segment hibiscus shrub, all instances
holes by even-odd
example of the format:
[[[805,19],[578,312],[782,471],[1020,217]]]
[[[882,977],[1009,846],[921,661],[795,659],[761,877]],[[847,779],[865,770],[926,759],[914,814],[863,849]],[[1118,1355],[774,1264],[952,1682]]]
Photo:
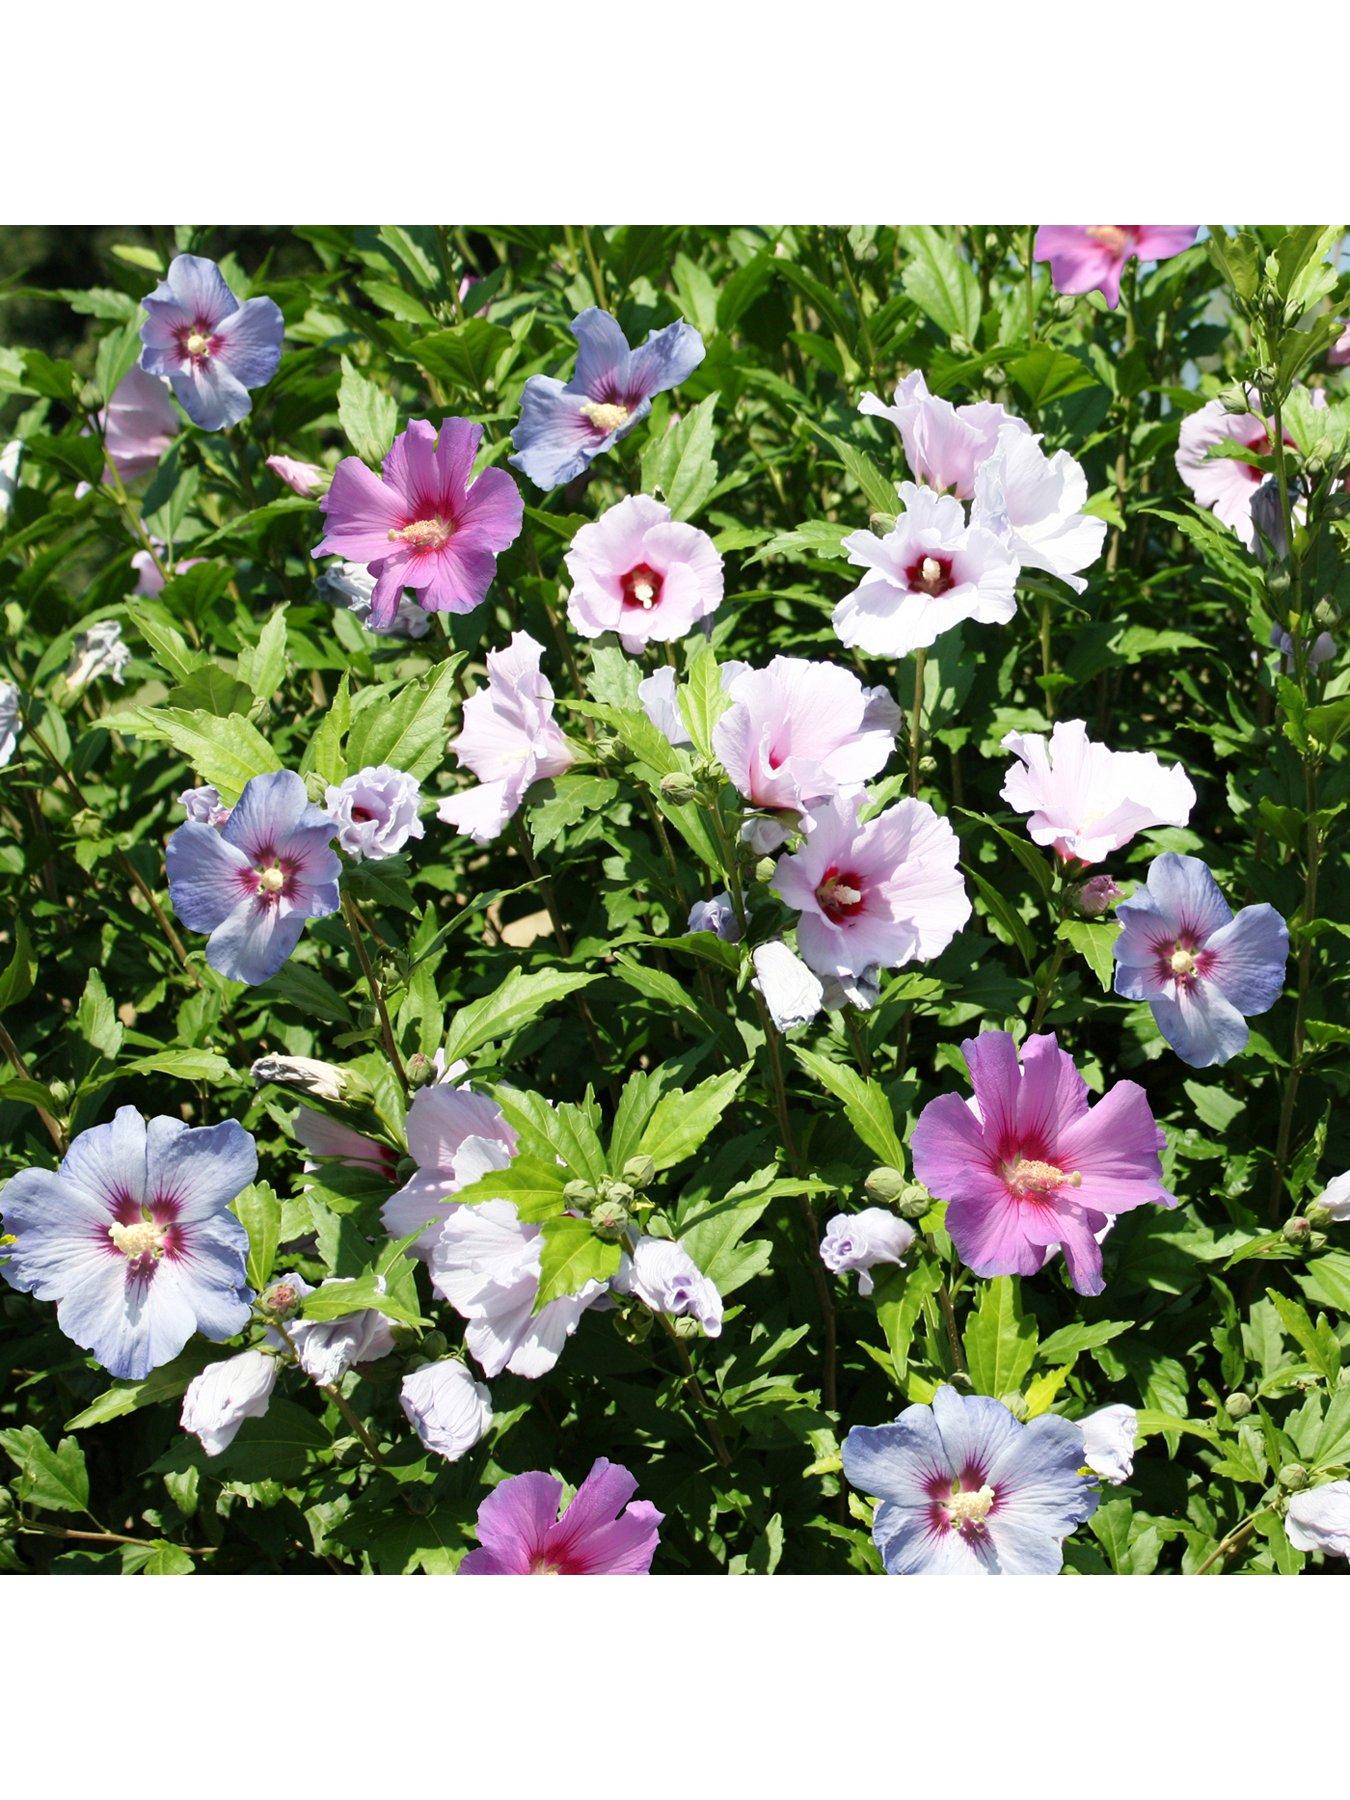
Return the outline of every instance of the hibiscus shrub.
[[[1343,668],[1350,436],[1339,228],[412,229],[74,234],[0,287],[0,574],[6,621],[1,713],[0,1200],[0,1569],[63,1572],[1184,1572],[1337,1570],[1350,1550],[1350,1129],[1345,1124],[1349,675]]]

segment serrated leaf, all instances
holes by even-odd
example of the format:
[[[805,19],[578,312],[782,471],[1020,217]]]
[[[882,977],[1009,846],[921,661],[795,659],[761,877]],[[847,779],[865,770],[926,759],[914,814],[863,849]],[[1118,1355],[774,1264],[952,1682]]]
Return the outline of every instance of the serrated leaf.
[[[346,357],[342,357],[338,401],[339,422],[355,453],[370,465],[382,462],[394,439],[398,413],[397,403],[393,396],[363,375]]]
[[[494,993],[460,1008],[450,1021],[444,1050],[447,1063],[467,1058],[486,1044],[512,1034],[527,1024],[546,1007],[601,978],[597,975],[551,968],[530,974],[514,968]]]
[[[723,1113],[735,1097],[748,1072],[746,1068],[728,1070],[709,1078],[686,1092],[666,1092],[654,1108],[640,1139],[638,1153],[652,1156],[658,1170],[671,1168],[695,1152],[715,1128]]]
[[[454,655],[439,664],[429,678],[409,682],[392,698],[363,706],[351,723],[346,751],[347,765],[353,769],[386,763],[422,781],[436,769],[447,755],[447,718],[456,695],[455,678],[464,658]]]
[[[241,1192],[231,1204],[231,1209],[247,1230],[249,1242],[246,1273],[249,1285],[257,1292],[261,1292],[269,1282],[280,1240],[282,1212],[280,1200],[268,1182],[255,1182]]]
[[[890,1101],[880,1084],[818,1052],[793,1044],[790,1048],[807,1071],[828,1091],[843,1103],[845,1115],[856,1134],[881,1162],[903,1172],[905,1165],[905,1154]]]
[[[25,1504],[42,1510],[86,1512],[89,1498],[89,1482],[83,1451],[74,1438],[63,1438],[54,1451],[34,1426],[24,1426],[0,1432],[0,1445],[18,1466],[19,1476],[13,1485],[18,1499]]]
[[[621,1256],[620,1245],[597,1237],[587,1221],[566,1215],[543,1222],[542,1233],[540,1286],[533,1309],[536,1314],[552,1300],[580,1292],[591,1281],[605,1282],[617,1272]]]
[[[1016,1278],[1000,1275],[982,1287],[975,1310],[966,1323],[963,1339],[969,1373],[976,1392],[997,1398],[1018,1392],[1035,1359],[1038,1337],[1035,1322],[1022,1311]]]

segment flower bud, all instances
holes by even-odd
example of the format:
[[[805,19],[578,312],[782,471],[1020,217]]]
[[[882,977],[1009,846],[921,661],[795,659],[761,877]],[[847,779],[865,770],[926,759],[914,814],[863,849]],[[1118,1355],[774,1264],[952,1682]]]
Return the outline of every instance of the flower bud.
[[[328,784],[323,776],[312,771],[304,777],[307,796],[311,803],[323,807],[325,803]]]
[[[73,1098],[75,1090],[71,1083],[61,1078],[55,1078],[48,1085],[49,1091],[58,1108],[64,1109]]]
[[[409,1057],[406,1064],[406,1073],[410,1087],[416,1090],[434,1084],[437,1079],[437,1070],[434,1061],[422,1053],[418,1052]]]
[[[86,808],[76,812],[70,821],[73,834],[79,838],[90,840],[101,838],[106,834],[107,829],[104,819],[92,809]]]
[[[1078,911],[1088,918],[1100,917],[1122,896],[1123,891],[1109,874],[1102,873],[1091,878],[1076,889],[1073,898]]]
[[[599,1202],[594,1208],[590,1216],[593,1229],[603,1238],[611,1240],[621,1237],[626,1229],[629,1221],[627,1209],[616,1201],[607,1199]]]
[[[724,766],[716,758],[696,760],[693,767],[693,775],[698,782],[714,787],[721,786],[727,779]]]
[[[1323,1230],[1333,1222],[1333,1215],[1327,1207],[1314,1201],[1305,1210],[1305,1216],[1310,1227],[1319,1230]]]
[[[931,775],[937,771],[938,765],[936,758],[926,754],[919,758],[917,767],[920,774]]]
[[[675,1336],[679,1338],[696,1338],[704,1335],[703,1327],[699,1320],[691,1315],[676,1316],[671,1322]]]
[[[329,1063],[309,1058],[278,1055],[262,1057],[253,1063],[250,1073],[258,1086],[269,1083],[293,1089],[308,1096],[334,1104],[340,1104],[354,1097],[351,1080],[345,1071]]]
[[[1000,1403],[1020,1422],[1026,1423],[1029,1413],[1028,1404],[1024,1396],[1019,1392],[999,1396]]]
[[[1277,1478],[1280,1486],[1287,1492],[1297,1492],[1308,1486],[1309,1474],[1305,1466],[1296,1462],[1291,1462],[1280,1467]]]
[[[897,1209],[901,1217],[908,1220],[921,1219],[933,1207],[933,1198],[927,1189],[918,1183],[911,1183],[906,1188],[897,1203]]]
[[[776,860],[770,856],[763,856],[754,865],[753,876],[755,881],[762,884],[766,884],[772,880],[777,868]]]
[[[1289,548],[1282,505],[1276,477],[1270,476],[1261,481],[1251,499],[1251,520],[1255,529],[1254,548],[1261,561],[1273,559],[1281,562],[1287,558]]]
[[[1312,1225],[1307,1217],[1296,1216],[1286,1221],[1281,1233],[1284,1242],[1297,1248],[1305,1248],[1311,1235]]]
[[[649,1336],[653,1327],[655,1314],[641,1305],[623,1309],[616,1308],[612,1316],[616,1331],[625,1342],[634,1345],[641,1343]]]
[[[625,1164],[622,1172],[624,1181],[636,1192],[640,1192],[650,1185],[656,1174],[656,1167],[653,1157],[644,1154],[629,1159]]]
[[[698,789],[693,776],[682,770],[675,770],[663,777],[659,784],[662,795],[673,804],[680,805],[688,804],[696,800]]]
[[[563,1193],[564,1202],[571,1210],[588,1211],[595,1203],[598,1197],[595,1187],[587,1181],[577,1179],[568,1181],[564,1186]]]
[[[897,1205],[909,1186],[905,1176],[898,1170],[889,1166],[880,1166],[873,1169],[863,1183],[863,1191],[869,1199],[879,1204],[889,1206]]]
[[[1228,1394],[1224,1401],[1224,1409],[1229,1418],[1235,1421],[1240,1421],[1252,1412],[1253,1402],[1247,1394],[1239,1390]]]
[[[628,1182],[605,1177],[600,1184],[600,1197],[602,1202],[611,1202],[625,1208],[630,1207],[636,1197],[635,1189]]]
[[[332,478],[328,471],[317,466],[281,455],[273,455],[266,460],[267,469],[296,494],[302,497],[315,497],[327,491]]]
[[[300,1311],[308,1285],[283,1277],[269,1286],[259,1297],[257,1303],[258,1310],[274,1321],[285,1322],[295,1317]]]
[[[429,1361],[438,1361],[447,1355],[449,1347],[448,1340],[444,1334],[437,1329],[424,1334],[418,1345],[418,1352]]]

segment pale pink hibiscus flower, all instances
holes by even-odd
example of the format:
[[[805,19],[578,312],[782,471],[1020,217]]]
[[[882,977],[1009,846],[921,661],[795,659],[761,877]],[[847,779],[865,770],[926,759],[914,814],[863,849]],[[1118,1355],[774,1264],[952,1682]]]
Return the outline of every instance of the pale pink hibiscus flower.
[[[832,615],[833,627],[844,645],[893,659],[932,645],[939,635],[965,620],[1003,624],[1015,617],[1018,565],[998,537],[980,524],[970,525],[960,500],[903,482],[898,489],[905,510],[885,538],[863,529],[842,540],[851,562],[868,570],[859,586],[839,602]]]
[[[1061,293],[1076,295],[1099,289],[1110,308],[1117,306],[1121,279],[1126,263],[1134,256],[1142,262],[1163,261],[1191,247],[1197,234],[1198,226],[1120,225],[1041,226],[1037,230],[1034,252],[1037,261],[1050,261],[1052,285]]]
[[[1091,1108],[1087,1086],[1052,1034],[1028,1037],[1019,1055],[1010,1033],[989,1030],[961,1045],[975,1093],[971,1102],[947,1093],[928,1103],[913,1130],[911,1145],[915,1178],[947,1204],[945,1226],[962,1261],[978,1276],[1036,1274],[1057,1249],[1062,1249],[1072,1285],[1081,1294],[1099,1294],[1104,1286],[1099,1236],[1116,1215],[1145,1204],[1173,1207],[1176,1199],[1161,1185],[1160,1152],[1165,1144],[1141,1086],[1119,1081]]]
[[[1274,421],[1250,412],[1231,414],[1217,398],[1189,415],[1181,423],[1175,465],[1198,504],[1210,510],[1237,535],[1246,548],[1254,547],[1253,500],[1265,477],[1260,467],[1230,456],[1210,457],[1210,448],[1228,442],[1265,457],[1274,449]],[[1294,441],[1286,431],[1283,442],[1292,447]],[[1248,389],[1248,399],[1256,400],[1255,389]]]
[[[939,491],[951,490],[961,500],[969,500],[975,492],[975,476],[982,463],[994,452],[1002,429],[1029,434],[1029,426],[995,402],[976,402],[958,406],[930,393],[922,371],[914,371],[900,382],[889,407],[869,391],[862,396],[858,409],[864,415],[885,418],[899,431],[910,470],[916,481]]]
[[[1016,811],[1028,814],[1027,831],[1035,843],[1053,846],[1062,859],[1094,864],[1125,844],[1139,831],[1160,825],[1185,826],[1196,800],[1195,788],[1180,765],[1164,767],[1153,753],[1115,752],[1089,739],[1082,720],[1056,722],[1048,740],[1041,734],[1009,732],[1001,742],[1017,758],[1006,774],[1001,796]]]
[[[892,753],[902,716],[896,701],[884,687],[865,688],[854,673],[832,664],[778,655],[763,669],[741,668],[722,684],[732,704],[713,727],[713,747],[735,788],[756,808],[799,813],[843,790],[856,789],[882,769]]]
[[[617,633],[626,651],[636,655],[648,642],[677,640],[717,609],[723,597],[723,562],[708,535],[690,524],[672,520],[670,508],[645,495],[630,495],[578,531],[564,559],[574,584],[568,600],[568,618],[581,635],[593,639],[610,630]]]
[[[417,1171],[384,1205],[381,1216],[385,1229],[395,1238],[405,1237],[425,1224],[426,1228],[413,1247],[417,1255],[428,1258],[453,1205],[452,1196],[492,1171],[506,1168],[517,1153],[517,1136],[494,1101],[465,1087],[437,1083],[417,1090],[408,1112],[406,1126],[409,1152],[417,1164]]]
[[[798,913],[797,940],[802,959],[817,976],[844,978],[878,967],[899,967],[915,959],[930,960],[941,953],[969,919],[972,910],[958,866],[960,845],[949,823],[924,802],[906,798],[862,825],[858,820],[859,800],[840,796],[811,811],[809,835],[799,852],[780,860],[771,886]]]
[[[332,554],[366,566],[376,578],[369,617],[373,629],[386,629],[395,617],[403,588],[411,588],[425,611],[471,612],[483,602],[495,573],[497,555],[519,536],[524,506],[513,478],[503,470],[489,468],[471,480],[472,467],[482,436],[482,426],[461,418],[450,418],[438,430],[427,420],[414,419],[392,445],[377,476],[357,457],[343,458],[321,503],[328,529],[313,555]]]
[[[179,422],[166,381],[134,365],[118,384],[105,410],[98,415],[107,457],[123,482],[131,482],[153,470],[179,430]],[[107,471],[103,481],[112,482],[112,472]]]
[[[575,759],[553,717],[554,691],[541,669],[542,646],[525,632],[515,632],[507,648],[487,654],[489,687],[474,694],[464,705],[462,732],[450,743],[459,761],[478,777],[479,785],[440,801],[436,816],[483,845],[495,839],[518,809],[526,791],[534,782],[562,774]]]

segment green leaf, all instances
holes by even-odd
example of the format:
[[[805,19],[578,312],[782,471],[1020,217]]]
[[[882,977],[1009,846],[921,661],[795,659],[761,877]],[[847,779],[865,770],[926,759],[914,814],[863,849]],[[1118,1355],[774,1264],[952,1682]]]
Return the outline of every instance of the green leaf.
[[[0,1013],[26,999],[34,987],[38,964],[29,932],[21,914],[15,913],[13,917],[14,945],[9,961],[0,976]]]
[[[472,1205],[495,1199],[510,1201],[516,1205],[519,1217],[523,1220],[535,1222],[559,1216],[564,1210],[563,1188],[568,1177],[568,1169],[526,1153],[520,1153],[506,1168],[489,1172],[473,1183],[456,1191],[452,1197],[457,1205]]]
[[[890,1101],[880,1084],[818,1052],[794,1044],[790,1047],[804,1067],[824,1088],[843,1103],[845,1114],[855,1133],[880,1162],[901,1171],[905,1169],[905,1154]]]
[[[302,1317],[308,1321],[331,1321],[363,1310],[375,1310],[403,1324],[417,1326],[424,1324],[418,1304],[413,1264],[406,1255],[421,1234],[420,1225],[417,1230],[384,1248],[373,1262],[352,1278],[332,1281],[306,1296],[302,1308]]]
[[[208,659],[202,652],[192,650],[177,629],[157,610],[147,602],[128,606],[128,618],[145,640],[158,664],[177,685],[185,682],[198,669],[207,665]]]
[[[638,1146],[638,1153],[652,1156],[658,1170],[671,1168],[695,1152],[715,1128],[745,1079],[748,1068],[728,1070],[709,1078],[688,1091],[665,1093],[652,1111]]]
[[[1319,1468],[1350,1464],[1350,1385],[1343,1385],[1331,1396],[1313,1454],[1315,1463]]]
[[[552,1300],[579,1292],[590,1280],[604,1282],[617,1272],[621,1256],[620,1244],[597,1238],[587,1221],[566,1215],[543,1222],[540,1285],[533,1309],[536,1314]]]
[[[696,750],[704,759],[713,757],[712,732],[718,720],[731,704],[731,700],[722,684],[721,673],[714,652],[704,643],[692,653],[686,682],[678,689],[678,704]]]
[[[283,604],[272,611],[261,631],[257,644],[241,654],[238,660],[239,676],[257,700],[269,700],[280,686],[285,675],[287,652],[286,606]]]
[[[183,1394],[193,1379],[218,1356],[217,1347],[195,1337],[176,1358],[154,1370],[140,1382],[117,1383],[66,1423],[65,1430],[74,1431],[90,1428],[159,1402],[174,1399]]]
[[[493,994],[460,1008],[450,1022],[444,1050],[447,1063],[466,1058],[485,1044],[513,1034],[532,1021],[544,1008],[595,981],[600,976],[553,968],[527,974],[515,967]]]
[[[925,1301],[935,1296],[942,1282],[942,1272],[935,1260],[924,1258],[908,1269],[882,1267],[874,1272],[875,1285],[872,1300],[879,1323],[885,1335],[895,1380],[904,1385],[907,1376],[909,1349],[918,1323],[923,1314]]]
[[[1334,1385],[1340,1376],[1341,1352],[1337,1336],[1324,1315],[1320,1315],[1315,1325],[1304,1307],[1275,1290],[1267,1287],[1267,1296],[1277,1310],[1286,1333],[1299,1345],[1312,1367],[1330,1384]]]
[[[192,1557],[181,1548],[162,1538],[147,1545],[127,1545],[122,1547],[122,1564],[124,1573],[151,1576],[171,1576],[193,1574],[195,1567]]]
[[[1012,900],[990,883],[969,865],[963,865],[965,872],[973,883],[991,918],[999,924],[1012,940],[1028,969],[1032,968],[1036,955],[1035,944],[1026,921],[1021,916]]]
[[[649,438],[643,450],[641,466],[643,492],[661,491],[676,520],[688,520],[710,496],[717,482],[718,466],[713,454],[715,439],[713,412],[719,395],[709,395],[684,417],[675,421],[660,438]]]
[[[1034,1320],[1022,1313],[1017,1279],[1001,1275],[989,1281],[981,1290],[977,1306],[962,1335],[969,1371],[976,1392],[997,1398],[1018,1392],[1035,1359],[1038,1333]]]
[[[1114,964],[1112,948],[1122,928],[1115,922],[1094,923],[1073,919],[1061,921],[1057,934],[1087,960],[1104,992],[1111,992]]]
[[[451,327],[419,337],[413,343],[411,353],[418,365],[437,379],[475,399],[481,399],[493,385],[496,369],[504,353],[512,348],[512,333],[502,326],[476,316]]]
[[[204,782],[217,787],[225,804],[234,805],[247,781],[256,775],[279,770],[283,765],[275,750],[247,719],[236,715],[221,719],[203,711],[181,711],[164,707],[141,707],[102,721],[105,726],[132,735],[169,742]]]
[[[236,1196],[231,1208],[248,1233],[247,1279],[250,1286],[260,1293],[268,1284],[280,1241],[282,1210],[279,1198],[268,1182],[255,1182]]]
[[[1031,406],[1038,409],[1052,401],[1099,384],[1091,369],[1078,357],[1040,344],[1024,355],[1009,360],[1008,372],[1023,392]]]
[[[124,1033],[99,970],[91,968],[75,1015],[74,1024],[80,1037],[109,1061],[115,1060],[122,1044]]]
[[[1074,1323],[1063,1327],[1053,1333],[1040,1344],[1038,1354],[1040,1360],[1048,1365],[1057,1364],[1072,1358],[1083,1352],[1102,1346],[1134,1327],[1128,1322],[1099,1321],[1089,1324]]]
[[[342,357],[338,402],[338,416],[342,428],[357,455],[370,464],[380,464],[392,444],[397,423],[398,411],[396,399],[360,373],[346,357]]]
[[[900,240],[907,254],[901,277],[904,290],[945,335],[973,343],[977,337],[980,317],[978,281],[974,269],[963,259],[955,244],[935,226],[915,226],[900,229]]]
[[[352,712],[349,671],[344,670],[331,703],[325,711],[318,727],[311,737],[300,766],[301,774],[315,773],[328,785],[340,785],[348,773],[348,764],[343,751],[343,742],[351,724]]]
[[[455,697],[455,677],[464,658],[455,655],[438,664],[430,678],[408,682],[390,702],[382,699],[359,710],[350,726],[346,754],[347,765],[353,769],[386,763],[422,781],[443,762],[447,749],[446,721]]]
[[[0,1432],[0,1445],[19,1468],[20,1474],[14,1485],[16,1496],[23,1503],[43,1510],[86,1512],[89,1498],[89,1482],[83,1451],[74,1438],[63,1438],[54,1451],[34,1426],[24,1426]]]

